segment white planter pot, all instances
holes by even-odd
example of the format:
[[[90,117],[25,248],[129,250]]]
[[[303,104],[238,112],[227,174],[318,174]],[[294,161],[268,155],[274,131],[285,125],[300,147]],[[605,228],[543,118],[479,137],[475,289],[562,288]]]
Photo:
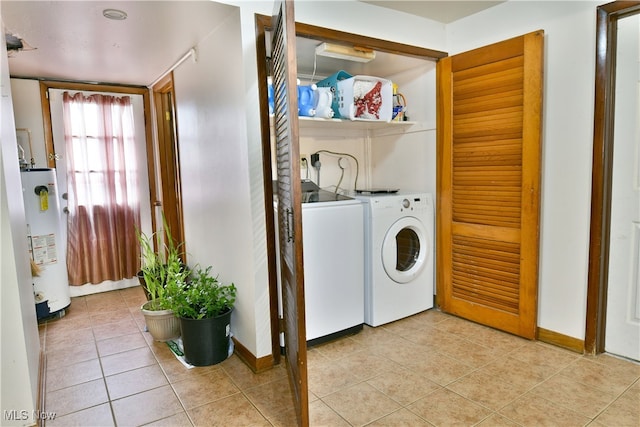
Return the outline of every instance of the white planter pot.
[[[171,310],[151,310],[147,309],[152,305],[152,300],[142,305],[141,310],[145,318],[147,329],[154,339],[154,340],[162,342],[178,338],[180,335],[180,321]]]

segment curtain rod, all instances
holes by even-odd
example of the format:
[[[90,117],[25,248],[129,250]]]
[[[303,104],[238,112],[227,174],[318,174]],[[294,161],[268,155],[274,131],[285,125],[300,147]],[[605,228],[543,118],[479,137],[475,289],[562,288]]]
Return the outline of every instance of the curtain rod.
[[[179,66],[190,57],[193,57],[194,64],[198,60],[197,49],[194,45],[187,53],[186,53],[175,63],[167,70],[163,73],[154,81],[147,87],[151,88],[154,86],[165,77]]]

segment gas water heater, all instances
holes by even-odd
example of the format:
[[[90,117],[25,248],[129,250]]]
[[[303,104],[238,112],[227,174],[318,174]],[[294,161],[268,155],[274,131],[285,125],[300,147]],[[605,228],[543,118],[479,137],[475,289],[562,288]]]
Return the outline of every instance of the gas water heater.
[[[33,286],[36,308],[36,312],[38,319],[64,315],[66,309],[70,304],[70,295],[66,262],[66,236],[63,235],[62,220],[58,196],[55,169],[23,169],[21,173],[29,249],[29,254],[32,260]]]

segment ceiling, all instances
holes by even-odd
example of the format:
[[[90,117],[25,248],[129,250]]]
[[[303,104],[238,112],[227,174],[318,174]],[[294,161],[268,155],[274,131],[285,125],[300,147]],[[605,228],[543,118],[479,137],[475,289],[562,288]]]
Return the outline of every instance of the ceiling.
[[[154,82],[201,40],[212,34],[234,9],[234,7],[206,0],[196,1],[177,0],[166,1],[21,1],[2,0],[0,10],[6,31],[23,39],[27,46],[9,57],[10,74],[15,77],[28,77],[91,82],[117,83],[147,86]],[[369,1],[365,2],[448,23],[501,3],[496,1],[453,1]],[[128,14],[127,20],[115,21],[106,19],[101,11],[108,8],[121,9]]]
[[[489,8],[505,1],[483,1],[479,0],[467,1],[456,0],[440,1],[424,0],[426,1],[412,0],[408,1],[394,0],[387,1],[377,0],[358,0],[363,2],[407,13],[447,24]]]

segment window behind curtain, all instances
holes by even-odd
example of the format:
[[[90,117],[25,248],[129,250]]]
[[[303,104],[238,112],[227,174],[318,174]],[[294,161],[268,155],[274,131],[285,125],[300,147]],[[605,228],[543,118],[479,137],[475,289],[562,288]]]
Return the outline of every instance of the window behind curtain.
[[[88,96],[78,93],[72,96],[66,91],[63,95],[63,106],[69,200],[68,237],[67,257],[70,285],[82,285],[88,283],[98,284],[106,280],[115,281],[134,277],[139,269],[139,248],[134,229],[140,225],[139,203],[135,149],[133,112],[130,98],[95,94]]]

